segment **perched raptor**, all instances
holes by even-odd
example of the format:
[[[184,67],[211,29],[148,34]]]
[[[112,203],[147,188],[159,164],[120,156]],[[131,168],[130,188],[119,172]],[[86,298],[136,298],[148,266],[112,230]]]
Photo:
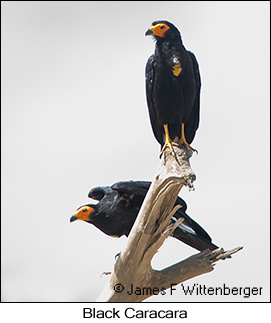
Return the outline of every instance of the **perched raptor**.
[[[146,91],[147,101],[152,128],[156,139],[161,145],[161,155],[168,146],[174,156],[175,155],[173,147],[182,144],[189,150],[196,151],[190,145],[192,142],[199,124],[200,90],[201,85],[199,69],[197,61],[193,53],[185,49],[179,31],[172,23],[162,20],[153,22],[151,28],[147,30],[146,35],[152,35],[156,41],[154,54],[148,59],[146,67]]]
[[[69,220],[72,222],[78,219],[83,220],[95,226],[107,235],[118,237],[123,235],[128,236],[131,230],[139,211],[151,183],[146,181],[124,181],[113,184],[112,186],[98,187],[91,189],[88,195],[90,198],[100,201],[96,204],[89,204],[81,206],[77,211]],[[180,217],[185,219],[173,232],[173,236],[179,240],[200,251],[207,249],[213,250],[219,248],[212,243],[210,237],[203,228],[192,219],[185,213],[187,208],[185,201],[178,196],[175,205],[183,206],[172,216],[171,220],[174,224]]]

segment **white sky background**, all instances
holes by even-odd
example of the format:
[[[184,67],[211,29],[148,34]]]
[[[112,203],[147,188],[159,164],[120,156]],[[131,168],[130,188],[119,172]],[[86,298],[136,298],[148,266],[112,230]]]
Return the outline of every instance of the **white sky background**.
[[[184,187],[180,194],[188,204],[188,214],[206,229],[215,244],[230,249],[241,245],[245,248],[230,260],[218,262],[213,272],[185,282],[185,286],[191,286],[195,283],[212,287],[263,287],[262,295],[245,298],[241,296],[184,296],[179,285],[175,294],[151,297],[148,301],[186,302],[195,301],[268,301],[270,293],[269,170],[269,2],[71,2],[2,2],[2,301],[13,302],[59,301],[70,302],[95,301],[109,278],[100,274],[113,268],[115,255],[123,249],[127,241],[125,237],[114,239],[105,235],[93,226],[80,221],[70,224],[69,219],[79,205],[92,202],[87,196],[89,189],[99,185],[110,185],[119,180],[153,180],[158,167],[160,146],[155,140],[150,125],[145,96],[145,63],[154,50],[154,42],[144,34],[154,20],[167,19],[180,29],[185,47],[194,52],[199,62],[202,81],[201,112],[200,128],[192,145],[200,151],[191,158],[191,165],[197,176],[194,193]],[[173,238],[169,238],[154,258],[153,265],[158,270],[198,252]]]

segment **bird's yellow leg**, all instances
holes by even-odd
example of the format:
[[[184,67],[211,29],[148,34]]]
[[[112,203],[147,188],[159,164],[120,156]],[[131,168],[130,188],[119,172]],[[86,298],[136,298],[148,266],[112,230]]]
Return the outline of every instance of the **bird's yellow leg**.
[[[102,277],[104,275],[111,275],[111,272],[104,272],[99,276]]]
[[[165,143],[161,151],[160,157],[163,153],[167,147],[171,149],[170,150],[172,154],[172,155],[176,157],[175,151],[173,150],[173,146],[178,146],[178,143],[172,142],[172,140],[171,140],[169,135],[168,124],[164,124],[163,127],[164,125],[165,137]]]
[[[181,137],[179,141],[179,143],[184,145],[185,146],[187,151],[189,151],[191,149],[192,151],[196,151],[197,153],[197,150],[191,147],[187,142],[185,137],[184,128],[184,123],[182,123],[181,126]]]

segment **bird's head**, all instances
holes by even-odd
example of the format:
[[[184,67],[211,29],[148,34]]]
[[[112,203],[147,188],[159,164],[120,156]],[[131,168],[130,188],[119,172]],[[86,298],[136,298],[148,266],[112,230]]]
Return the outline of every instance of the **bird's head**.
[[[73,222],[77,220],[82,220],[90,223],[92,222],[91,215],[92,217],[92,213],[95,209],[95,205],[89,204],[85,205],[84,205],[78,208],[74,215],[70,218],[70,222]]]
[[[146,31],[145,36],[146,36],[150,35],[155,37],[157,39],[165,39],[165,40],[177,38],[180,39],[181,37],[179,30],[171,23],[167,21],[163,20],[158,20],[160,21],[155,21],[152,23],[152,27],[151,27]]]

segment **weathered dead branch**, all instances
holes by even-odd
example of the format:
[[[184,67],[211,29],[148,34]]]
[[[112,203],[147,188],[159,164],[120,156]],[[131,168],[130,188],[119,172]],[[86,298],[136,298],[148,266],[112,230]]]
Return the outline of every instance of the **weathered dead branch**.
[[[140,211],[128,238],[126,248],[120,253],[109,281],[107,285],[97,301],[116,302],[139,302],[152,295],[144,295],[128,294],[132,285],[142,289],[147,288],[158,290],[169,288],[172,282],[178,284],[186,280],[213,270],[213,266],[216,261],[227,258],[232,254],[242,249],[238,248],[225,252],[222,248],[213,251],[207,250],[203,251],[160,271],[154,270],[151,266],[151,261],[154,255],[166,239],[180,222],[173,225],[169,224],[171,217],[176,211],[178,207],[173,208],[179,192],[184,185],[189,187],[189,189],[193,189],[193,183],[196,177],[190,166],[189,159],[192,156],[183,149],[174,147],[179,162],[170,154],[168,148],[163,155],[158,172],[147,194]]]

